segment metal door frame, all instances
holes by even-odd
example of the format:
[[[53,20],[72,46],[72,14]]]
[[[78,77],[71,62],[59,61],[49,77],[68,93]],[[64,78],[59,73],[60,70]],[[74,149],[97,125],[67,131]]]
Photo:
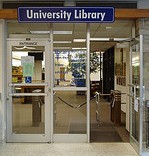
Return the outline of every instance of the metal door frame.
[[[6,129],[7,129],[6,141],[9,142],[51,142],[51,135],[52,137],[51,131],[52,133],[51,128],[52,123],[51,120],[51,104],[50,97],[49,86],[51,82],[50,63],[49,59],[51,58],[50,47],[50,40],[46,39],[31,39],[28,41],[25,39],[18,39],[10,38],[8,39],[7,40],[7,83],[7,108],[7,125]],[[39,94],[40,93],[26,93],[22,94],[18,93],[14,94],[11,93],[11,88],[14,84],[11,83],[12,73],[12,62],[11,64],[12,56],[12,46],[19,46],[19,43],[20,41],[33,42],[37,42],[37,45],[35,46],[44,46],[45,48],[45,65],[46,67],[45,72],[46,76],[45,74],[46,80],[45,78],[45,83],[38,84],[39,85],[44,86],[45,86],[45,93],[42,93],[45,98],[45,134],[16,134],[12,132],[12,95],[14,96],[18,96],[17,94],[21,94],[19,96],[23,95],[27,95],[27,94],[31,96],[33,94],[36,96],[39,96],[35,94]],[[22,86],[29,85],[27,84],[21,84]],[[37,85],[37,84],[29,84],[32,85],[33,86]],[[15,84],[15,85],[19,85],[20,84]]]
[[[90,142],[90,60],[89,62],[90,58],[90,25],[88,24],[86,24],[86,43],[87,53],[86,70],[86,87],[54,87],[54,68],[54,60],[52,59],[51,62],[51,66],[53,70],[52,69],[51,78],[51,100],[54,105],[54,97],[53,99],[54,93],[52,92],[57,91],[73,91],[71,90],[80,91],[86,91],[87,95],[87,105],[86,109],[87,109],[86,113],[87,117],[86,122],[87,123],[86,127],[87,133],[85,134],[54,134],[53,129],[53,124],[52,127],[52,133],[53,131],[52,138],[52,142],[79,142],[77,143],[84,142]],[[50,35],[51,43],[53,43],[53,24],[51,24]],[[53,51],[53,44],[51,44],[51,51]],[[54,58],[54,54],[52,52],[51,58],[53,58]],[[53,107],[53,105],[51,111],[54,112]],[[52,115],[51,121],[54,121]]]
[[[143,35],[139,35],[139,51],[140,49],[139,57],[140,57],[139,61],[140,65],[139,70],[140,68],[140,74],[139,79],[140,79],[139,83],[140,92],[139,97],[140,95],[139,102],[140,100],[139,105],[139,111],[140,109],[139,114],[139,136],[138,141],[131,135],[132,125],[132,112],[131,114],[133,107],[132,109],[132,105],[130,102],[130,143],[140,156],[141,154],[142,156],[142,147],[143,135],[142,137],[143,131],[143,104],[144,100],[143,96],[144,98],[143,87],[144,87],[143,84]],[[131,95],[132,87],[135,85],[133,84],[132,83],[132,63],[131,65],[132,59],[132,50],[130,45],[130,84],[128,85],[130,88],[130,93],[129,95],[131,99],[132,93]]]
[[[86,48],[87,46],[87,69],[86,78],[87,76],[86,82],[87,86],[85,87],[81,87],[75,88],[73,87],[69,88],[63,87],[57,88],[59,87],[54,87],[54,63],[53,56],[54,58],[53,51],[53,32],[52,23],[50,26],[50,39],[39,39],[31,38],[30,41],[37,41],[40,45],[45,46],[43,45],[47,46],[47,50],[49,47],[50,53],[48,50],[46,53],[46,60],[47,58],[46,65],[47,69],[46,76],[49,80],[48,82],[46,81],[47,85],[46,90],[48,94],[48,96],[46,97],[48,105],[45,109],[45,114],[46,119],[45,124],[46,125],[45,130],[45,135],[43,134],[12,134],[12,123],[13,122],[9,121],[12,117],[12,104],[11,100],[8,100],[9,98],[9,94],[10,86],[12,85],[7,85],[7,136],[7,142],[86,142],[90,143],[90,61],[89,63],[90,57],[90,28],[88,23],[87,25],[87,29],[86,33],[87,43]],[[54,97],[54,91],[58,91],[61,90],[67,90],[86,91],[87,93],[87,128],[87,133],[85,134],[54,134],[53,129],[53,115],[54,111],[53,108],[54,100],[53,95]],[[7,73],[9,73],[7,76],[7,84],[10,82],[11,73],[11,46],[17,46],[20,40],[21,41],[26,41],[26,39],[24,38],[11,38],[7,39],[7,52],[7,62],[8,66]],[[47,44],[52,43],[49,45]]]

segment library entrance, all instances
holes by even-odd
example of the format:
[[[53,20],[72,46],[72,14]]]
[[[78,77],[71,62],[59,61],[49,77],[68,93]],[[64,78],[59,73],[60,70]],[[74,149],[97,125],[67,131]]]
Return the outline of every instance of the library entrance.
[[[24,35],[18,35],[15,39],[16,34],[11,34],[7,40],[7,48],[8,53],[7,56],[8,68],[7,81],[8,85],[7,94],[8,98],[7,113],[7,142],[89,142],[89,102],[90,98],[89,91],[89,57],[87,53],[86,43],[85,39],[83,44],[79,44],[79,47],[71,48],[67,45],[71,44],[72,30],[80,31],[77,33],[84,39],[86,38],[86,24],[76,24],[74,28],[74,24],[67,25],[67,28],[58,24],[53,24],[53,30],[47,35],[38,35],[36,34],[32,35],[28,34]],[[43,24],[38,28],[47,27],[47,24]],[[38,26],[33,24],[29,26],[37,27]],[[65,28],[65,30],[60,30],[60,28]]]
[[[8,22],[8,27],[9,37],[7,41],[8,52],[7,56],[8,64],[8,106],[7,119],[8,133],[7,141],[10,142],[111,142],[110,137],[103,136],[103,133],[108,135],[115,136],[113,141],[119,142],[123,142],[116,130],[110,118],[111,110],[110,102],[111,100],[111,90],[114,90],[114,79],[123,79],[123,84],[122,81],[115,84],[116,87],[121,87],[123,95],[122,100],[123,100],[122,111],[124,115],[125,126],[128,126],[129,122],[125,119],[129,120],[128,115],[128,110],[126,110],[126,104],[125,99],[128,98],[125,91],[126,83],[126,69],[124,68],[122,74],[117,72],[117,75],[114,76],[114,56],[121,54],[121,59],[116,58],[117,70],[122,63],[125,68],[129,49],[129,42],[123,45],[123,42],[130,40],[133,21],[116,21],[111,24],[103,24],[99,26],[99,24],[70,23],[68,24],[64,23],[42,24],[38,23],[24,24],[24,34],[19,34],[20,27],[21,23],[15,23],[18,33],[14,33],[11,29],[14,24],[13,22]],[[111,33],[111,29],[114,29],[113,36],[114,34],[113,42],[111,41],[109,35],[103,31]],[[118,28],[122,30],[120,34],[116,32]],[[129,138],[124,141],[129,142]],[[121,108],[118,113],[121,114]],[[126,29],[128,33],[125,33]],[[125,46],[123,48],[119,46]],[[36,30],[41,30],[40,32]]]
[[[134,21],[118,20],[111,24],[99,24],[93,23],[89,24],[79,23],[52,23],[54,24],[40,23],[24,24],[24,34],[19,34],[22,30],[20,24],[16,22],[8,22],[8,26],[7,55],[7,127],[7,142],[105,142],[103,141],[95,140],[99,134],[106,131],[109,136],[109,131],[113,131],[113,124],[118,124],[109,119],[113,102],[111,105],[111,90],[119,90],[121,97],[120,109],[125,115],[125,128],[130,132],[131,142],[137,146],[138,153],[142,143],[139,138],[142,132],[141,125],[143,112],[141,103],[143,103],[143,91],[141,88],[145,89],[142,82],[143,78],[143,70],[142,62],[143,46],[146,35],[140,35],[138,38],[132,39],[132,30]],[[106,130],[107,126],[107,118],[111,129]],[[14,24],[18,30],[10,30]],[[117,140],[117,142],[123,142],[122,138]],[[123,124],[120,120],[118,126]],[[108,143],[110,137],[106,137]],[[119,34],[117,30],[121,30]],[[144,56],[148,56],[146,52]],[[42,31],[37,31],[37,28]],[[110,36],[116,36],[113,38]],[[107,72],[109,76],[107,77]],[[147,141],[147,136],[145,140]]]

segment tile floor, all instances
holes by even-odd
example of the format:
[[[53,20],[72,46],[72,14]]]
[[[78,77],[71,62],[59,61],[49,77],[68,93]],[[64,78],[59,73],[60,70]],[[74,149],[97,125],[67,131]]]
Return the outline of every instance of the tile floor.
[[[134,150],[129,143],[55,143],[51,144],[45,143],[0,143],[0,156],[138,156],[136,152]]]

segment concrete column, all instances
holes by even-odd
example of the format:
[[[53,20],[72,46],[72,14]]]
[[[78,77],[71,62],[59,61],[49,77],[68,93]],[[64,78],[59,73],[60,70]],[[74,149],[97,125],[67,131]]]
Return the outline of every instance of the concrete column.
[[[149,1],[147,0],[138,0],[138,4],[136,5],[138,5],[138,9],[148,9],[149,7]]]
[[[5,47],[6,43],[6,36],[5,38],[6,33],[5,29],[6,27],[5,22],[4,20],[0,20],[0,80],[1,78],[0,85],[0,141],[4,140],[5,139],[6,123],[6,112],[5,114],[6,108],[6,97],[5,99],[6,91],[6,70],[7,64],[5,60],[6,57],[4,56],[6,53]]]

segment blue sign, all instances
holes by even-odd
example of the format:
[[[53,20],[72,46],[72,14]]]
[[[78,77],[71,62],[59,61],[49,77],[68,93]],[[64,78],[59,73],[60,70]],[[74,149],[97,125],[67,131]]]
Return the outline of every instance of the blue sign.
[[[114,8],[112,7],[22,7],[18,8],[18,21],[21,22],[68,22],[66,23],[73,22],[84,22],[86,23],[91,22],[89,23],[97,22],[95,23],[102,22],[114,22],[115,15]]]
[[[25,77],[25,83],[32,83],[32,77]]]

